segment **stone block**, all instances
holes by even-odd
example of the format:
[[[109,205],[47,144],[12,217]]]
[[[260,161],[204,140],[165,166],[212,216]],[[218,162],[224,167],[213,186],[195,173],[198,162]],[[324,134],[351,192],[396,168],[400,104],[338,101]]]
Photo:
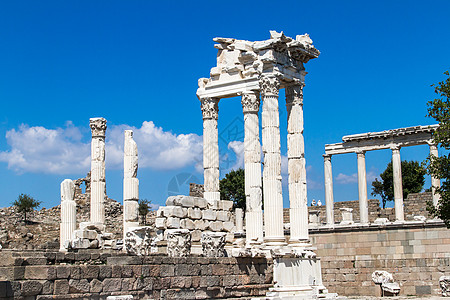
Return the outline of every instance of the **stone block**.
[[[133,296],[131,295],[121,295],[119,296],[109,296],[105,299],[108,300],[133,300]]]
[[[90,292],[93,293],[98,293],[102,292],[102,282],[96,279],[92,279],[90,283]]]
[[[219,221],[214,221],[209,224],[209,229],[212,231],[217,232],[222,231],[223,227],[223,222]]]
[[[201,230],[202,231],[206,229],[209,224],[209,221],[200,220],[196,220],[195,219],[194,224],[195,229]]]
[[[207,209],[202,211],[202,217],[204,220],[208,220],[215,221],[217,217],[217,212],[211,209]]]
[[[118,278],[108,278],[103,281],[103,292],[113,292],[120,291],[121,289],[122,283],[122,279]]]
[[[166,218],[164,217],[159,217],[155,219],[155,227],[158,229],[165,229],[166,227]]]
[[[202,209],[207,207],[208,203],[206,199],[202,198],[194,197],[194,206]]]
[[[69,293],[86,293],[90,291],[90,285],[87,279],[83,279],[79,280],[75,279],[71,279],[70,281],[69,279]]]
[[[69,285],[68,280],[55,280],[54,287],[54,294],[57,295],[65,295],[69,293]]]
[[[193,221],[189,219],[182,219],[180,222],[180,224],[181,228],[186,229],[192,230],[195,229],[195,226]]]
[[[46,279],[51,280],[56,279],[56,269],[55,267],[43,266],[29,266],[25,268],[25,279]]]
[[[36,280],[27,280],[22,283],[21,294],[23,296],[33,296],[38,295],[42,292],[42,288],[43,286],[41,282]]]
[[[235,227],[233,223],[234,222],[223,222],[223,229],[228,232],[230,232],[235,231]]]
[[[180,223],[180,218],[174,217],[168,217],[166,223],[167,224],[167,228],[176,229],[180,228],[181,224]]]
[[[104,224],[92,222],[81,222],[79,227],[81,231],[82,230],[86,230],[84,229],[90,230],[94,230],[98,232],[102,232],[106,229],[105,228]]]
[[[174,217],[183,218],[187,217],[187,209],[182,207],[176,206],[166,206],[164,210],[164,216],[167,217]]]
[[[180,202],[181,206],[186,207],[193,207],[194,205],[194,201],[192,197],[186,196],[182,196],[180,200]]]
[[[156,212],[156,217],[164,217],[164,208],[166,207],[162,206],[161,207],[160,206]]]
[[[217,219],[218,221],[222,221],[226,222],[230,221],[230,212],[228,211],[219,210],[218,212],[217,210]]]
[[[92,240],[97,238],[97,231],[93,230],[86,229],[84,230],[79,229],[74,231],[73,236],[74,239],[78,238],[81,239],[88,239]]]
[[[233,201],[223,200],[219,200],[218,203],[218,209],[221,210],[227,211],[231,211],[233,207]]]
[[[191,219],[196,219],[194,220],[201,219],[202,217],[202,213],[200,209],[198,208],[188,208],[188,217]]]
[[[90,243],[89,239],[84,239],[76,238],[71,241],[71,248],[74,249],[88,249],[90,247]]]

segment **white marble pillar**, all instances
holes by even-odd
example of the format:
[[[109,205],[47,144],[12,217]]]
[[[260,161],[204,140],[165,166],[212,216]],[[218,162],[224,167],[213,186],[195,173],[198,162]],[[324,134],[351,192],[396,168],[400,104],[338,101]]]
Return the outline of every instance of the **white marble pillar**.
[[[365,157],[365,151],[358,151],[357,154],[358,176],[359,201],[360,215],[360,224],[369,224],[368,212],[368,208],[367,187],[366,172]]]
[[[303,121],[303,88],[304,84],[298,82],[294,84],[289,85],[285,88],[287,112],[287,129],[288,133],[287,138],[288,174],[290,209],[290,238],[289,243],[294,244],[309,241],[308,230],[308,218],[307,195],[306,170],[306,164],[304,152]]]
[[[438,203],[440,199],[440,195],[439,194],[435,194],[436,190],[436,189],[440,187],[440,179],[432,176],[431,179],[431,180],[432,200],[435,207],[437,207]],[[436,145],[432,143],[429,143],[430,151],[430,156],[433,156],[437,158],[439,156],[438,151],[438,149]]]
[[[72,235],[76,228],[76,202],[74,201],[75,185],[73,181],[69,179],[65,179],[61,184],[61,209],[60,238],[60,251],[68,250],[64,246],[65,241],[72,239]]]
[[[125,240],[125,235],[130,227],[139,227],[139,206],[138,202],[139,198],[139,180],[137,179],[138,161],[138,152],[136,143],[133,139],[133,130],[125,130],[124,147],[124,170],[123,193],[123,237]]]
[[[261,148],[259,136],[259,119],[258,114],[260,103],[259,94],[252,92],[247,92],[242,94],[241,105],[242,103],[244,118],[244,128],[245,132],[244,141],[244,159],[245,181],[246,207],[245,221],[246,225],[246,241],[247,245],[254,243],[262,243],[263,239],[263,223],[262,200],[261,158]]]
[[[285,244],[285,240],[283,228],[283,208],[282,189],[281,166],[280,137],[279,121],[278,98],[280,84],[280,80],[276,77],[272,75],[260,75],[260,86],[263,104],[262,113],[262,146],[264,157],[263,182],[264,204],[264,223],[265,233],[264,240],[267,246],[276,246]]]
[[[334,202],[333,187],[332,170],[331,155],[323,155],[324,159],[324,166],[325,188],[325,195],[326,215],[327,225],[331,225],[330,226],[334,225]]]
[[[105,218],[105,210],[104,203],[106,195],[105,168],[105,142],[106,120],[103,118],[90,118],[90,126],[92,134],[91,149],[91,191],[90,214],[90,222],[104,224]]]
[[[244,232],[243,221],[243,210],[240,208],[236,208],[235,211],[235,220],[236,232],[238,233],[242,233]]]
[[[218,136],[217,119],[218,121],[218,105],[219,99],[213,98],[201,98],[201,106],[203,117],[203,156],[204,178],[204,198],[211,202],[211,201],[220,200],[219,183],[219,159]]]
[[[402,182],[401,162],[400,153],[400,147],[398,146],[391,147],[392,153],[393,175],[394,193],[394,197],[395,205],[394,203],[395,211],[395,215],[396,221],[404,221],[403,193]]]

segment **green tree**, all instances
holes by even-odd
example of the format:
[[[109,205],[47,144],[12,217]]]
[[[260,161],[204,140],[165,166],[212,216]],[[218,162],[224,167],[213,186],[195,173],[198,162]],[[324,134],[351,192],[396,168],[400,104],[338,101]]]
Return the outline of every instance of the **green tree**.
[[[25,223],[27,223],[27,213],[32,212],[34,209],[39,207],[41,203],[41,201],[36,200],[32,197],[27,194],[20,194],[16,200],[12,203],[17,209],[18,212],[23,214]]]
[[[139,214],[141,217],[141,222],[145,227],[146,223],[146,218],[148,213],[150,209],[151,200],[143,199],[139,199],[138,204],[138,210]]]
[[[423,187],[425,181],[425,177],[426,171],[424,167],[420,165],[417,161],[402,161],[401,164],[402,179],[403,191],[403,197],[405,200],[409,193],[417,193],[421,191]],[[394,201],[393,176],[393,166],[391,161],[387,166],[384,172],[380,174],[381,182],[376,178],[372,183],[372,196],[381,195],[383,208],[385,208],[387,201]]]
[[[450,150],[450,78],[449,71],[443,72],[447,77],[446,79],[433,86],[438,97],[438,98],[428,102],[428,112],[427,116],[432,118],[439,122],[439,128],[433,133],[433,140],[435,144],[447,150]],[[436,207],[434,207],[431,202],[428,206],[428,211],[434,216],[439,218],[445,222],[447,228],[450,228],[450,181],[448,180],[450,176],[450,154],[447,153],[438,157],[432,156],[430,155],[425,162],[428,174],[441,180],[441,187],[436,188],[436,193],[440,195],[440,199]]]
[[[220,182],[219,186],[220,192],[220,198],[226,200],[230,200],[234,202],[234,208],[241,208],[245,211],[246,206],[245,185],[245,178],[244,171],[241,167],[237,170],[233,170],[226,174],[224,178]]]

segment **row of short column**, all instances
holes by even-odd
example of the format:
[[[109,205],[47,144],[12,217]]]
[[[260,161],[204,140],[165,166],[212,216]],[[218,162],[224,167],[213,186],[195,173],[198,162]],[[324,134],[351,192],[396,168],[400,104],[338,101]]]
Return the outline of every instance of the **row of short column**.
[[[394,198],[395,220],[400,222],[404,220],[403,189],[402,184],[401,159],[400,156],[400,146],[395,145],[391,147],[392,153],[393,175]],[[365,159],[365,151],[356,151],[357,156],[358,176],[359,205],[360,211],[360,224],[369,224],[369,219],[367,191],[367,185]],[[334,225],[334,209],[333,188],[331,155],[327,154],[323,155],[324,159],[325,194],[326,204],[326,215],[327,225]],[[432,177],[432,191],[433,203],[436,207],[439,199],[439,195],[435,193],[435,189],[441,185],[439,179]],[[438,155],[438,150],[436,145],[430,143],[430,155],[437,157]]]
[[[283,205],[281,171],[280,129],[278,97],[281,83],[277,76],[270,74],[260,76],[259,83],[260,87],[259,91],[250,91],[241,93],[241,101],[243,109],[245,134],[244,142],[246,213],[245,217],[247,245],[263,243],[268,246],[277,246],[285,244],[283,221]],[[288,116],[288,159],[291,236],[290,243],[297,244],[308,241],[308,220],[306,186],[306,169],[304,153],[303,128],[303,84],[299,82],[286,86],[286,101]],[[219,98],[201,98],[201,104],[203,116],[204,166],[204,197],[210,201],[220,199],[219,186],[219,156],[217,123]],[[260,91],[262,103],[261,121],[262,127],[262,147],[264,158],[264,166],[261,179],[261,146],[259,138],[259,120],[258,115],[260,104],[259,93]],[[264,221],[263,223],[262,194],[264,194]]]

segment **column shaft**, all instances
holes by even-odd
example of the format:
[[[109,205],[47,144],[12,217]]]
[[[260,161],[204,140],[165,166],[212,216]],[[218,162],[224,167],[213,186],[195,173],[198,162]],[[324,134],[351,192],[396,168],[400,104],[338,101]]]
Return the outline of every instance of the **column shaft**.
[[[360,224],[369,224],[368,211],[367,187],[366,173],[365,158],[365,152],[357,152],[358,175],[359,200],[360,216]]]
[[[218,118],[218,99],[210,98],[203,98],[201,101],[201,105],[203,116],[203,156],[204,178],[204,198],[210,201],[220,200],[219,183],[219,159],[218,136],[217,120]]]
[[[436,178],[432,176],[431,178],[432,194],[432,198],[433,204],[436,208],[440,199],[440,195],[435,193],[437,188],[441,187],[440,186],[440,182],[439,178]],[[438,149],[436,145],[432,144],[430,144],[430,155],[435,157],[437,158],[439,154],[438,153]]]
[[[262,95],[263,106],[262,113],[262,134],[264,161],[263,177],[264,209],[264,221],[265,235],[264,239],[267,245],[279,245],[285,242],[283,227],[283,205],[282,192],[281,169],[280,135],[279,124],[278,97],[279,88],[280,84],[279,79],[274,76],[264,75],[260,77],[260,84]]]
[[[72,235],[76,228],[76,204],[74,200],[75,185],[73,181],[69,179],[65,179],[61,184],[61,212],[60,235],[60,250],[66,251],[64,245],[65,241],[72,239]]]
[[[133,139],[133,130],[125,130],[124,149],[124,171],[123,194],[123,237],[125,240],[126,233],[130,227],[135,227],[139,226],[139,202],[139,180],[137,179],[138,161],[138,155],[136,142]]]
[[[254,243],[261,243],[263,240],[263,225],[262,202],[261,158],[261,147],[259,137],[259,120],[258,113],[260,104],[259,95],[255,93],[249,92],[243,94],[241,100],[244,116],[244,128],[245,132],[244,143],[244,158],[245,180],[246,208],[245,222],[246,224],[246,241],[247,245]]]
[[[404,221],[403,195],[402,182],[401,162],[400,153],[400,147],[393,147],[392,150],[393,177],[394,191],[395,211],[395,215],[396,221]]]
[[[308,231],[307,185],[306,182],[306,163],[304,153],[303,122],[303,84],[294,84],[286,87],[285,91],[286,95],[286,100],[288,120],[287,128],[288,134],[287,138],[288,172],[288,176],[290,209],[290,243],[296,243],[309,240]]]
[[[333,187],[332,170],[331,155],[324,155],[324,166],[325,188],[325,197],[326,211],[326,215],[327,225],[334,225],[334,202]]]
[[[105,218],[105,209],[104,204],[106,196],[105,169],[105,142],[106,120],[103,118],[93,118],[89,120],[92,133],[91,150],[91,203],[90,212],[91,222],[104,224]]]

